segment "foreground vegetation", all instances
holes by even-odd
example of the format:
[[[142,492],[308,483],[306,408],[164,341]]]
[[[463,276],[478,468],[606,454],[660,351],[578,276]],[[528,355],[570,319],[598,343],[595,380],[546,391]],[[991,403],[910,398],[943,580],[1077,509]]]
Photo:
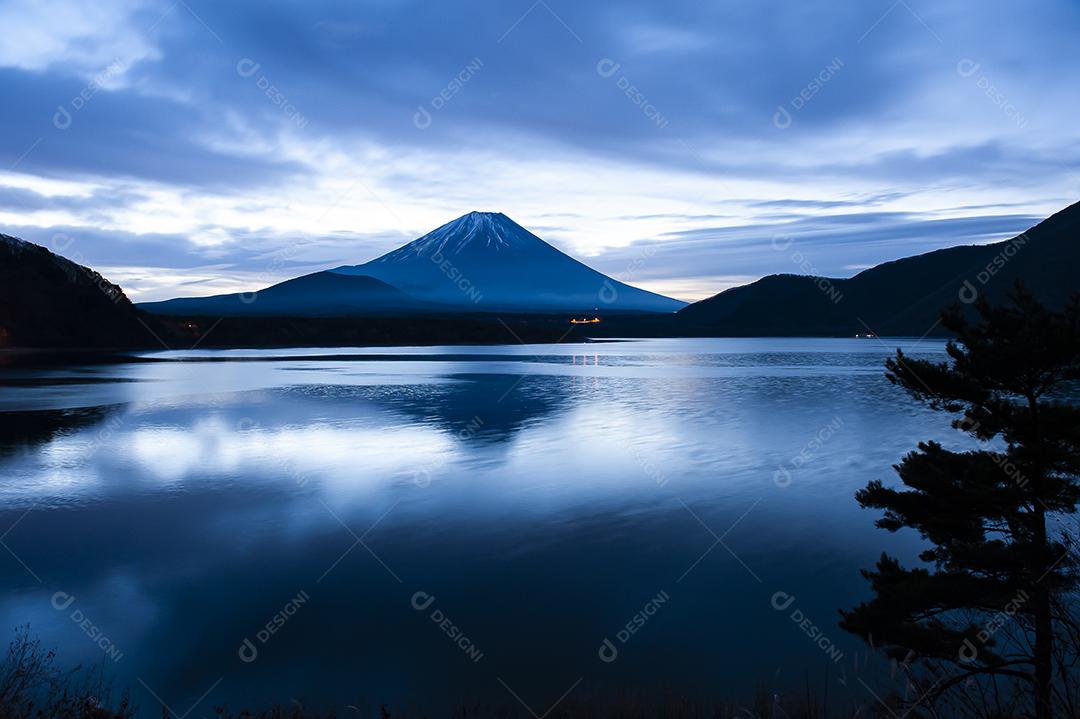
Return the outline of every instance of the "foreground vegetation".
[[[164,706],[137,706],[126,692],[115,693],[108,676],[101,667],[62,669],[53,651],[47,649],[25,627],[18,629],[0,665],[0,719],[129,719],[160,716],[164,719],[183,719]],[[634,693],[602,701],[569,697],[545,714],[543,719],[822,719],[847,716],[853,717],[888,716],[891,710],[883,706],[858,705],[842,713],[828,710],[828,697],[812,688],[808,680],[803,690],[781,695],[761,686],[748,704],[706,701],[670,694],[647,698]],[[366,713],[350,705],[339,710],[311,709],[295,704],[258,710],[235,710],[221,706],[189,710],[192,719],[207,717],[218,719],[354,719],[368,715],[374,719],[427,719],[428,714],[385,705]],[[503,704],[477,703],[460,705],[444,714],[451,719],[538,719],[522,705],[510,702]]]
[[[880,647],[904,669],[913,690],[905,700],[904,709],[983,717],[1022,716],[1076,716],[1080,707],[1080,632],[1075,599],[1080,579],[1070,518],[1080,503],[1080,408],[1073,397],[1080,374],[1080,303],[1074,300],[1063,312],[1049,311],[1019,283],[1007,304],[995,308],[985,301],[977,303],[977,322],[969,322],[957,308],[943,314],[943,323],[958,339],[948,342],[949,363],[909,359],[901,351],[887,363],[889,379],[932,408],[954,415],[953,427],[981,442],[976,451],[950,451],[937,442],[923,442],[896,466],[900,489],[875,480],[856,495],[861,506],[884,511],[877,526],[890,531],[914,528],[929,545],[919,556],[926,567],[905,568],[895,559],[883,554],[874,570],[864,572],[874,591],[873,599],[843,613],[842,627]]]

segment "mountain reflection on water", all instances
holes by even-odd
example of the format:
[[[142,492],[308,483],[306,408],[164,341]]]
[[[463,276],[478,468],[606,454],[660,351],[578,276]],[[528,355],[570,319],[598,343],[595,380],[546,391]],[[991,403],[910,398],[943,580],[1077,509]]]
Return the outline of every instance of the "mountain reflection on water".
[[[800,686],[806,673],[830,683],[830,694],[861,691],[850,675],[862,646],[836,629],[836,611],[866,594],[858,568],[870,565],[883,549],[911,558],[918,538],[879,532],[851,495],[871,478],[891,478],[890,466],[919,440],[934,437],[958,447],[945,419],[926,412],[882,378],[882,361],[898,343],[916,355],[941,355],[941,344],[842,340],[724,340],[708,339],[555,346],[346,352],[309,350],[159,353],[133,364],[4,370],[0,384],[0,462],[3,498],[0,614],[8,627],[27,623],[69,663],[102,661],[103,651],[69,616],[77,608],[122,656],[106,665],[152,717],[160,712],[147,686],[182,713],[213,685],[202,707],[267,705],[271,701],[441,707],[456,701],[515,702],[507,686],[541,712],[570,687],[588,697],[631,687],[743,698],[757,685]],[[835,647],[836,661],[770,600],[782,590]],[[625,626],[662,592],[666,598],[633,633]],[[54,609],[56,592],[75,597],[71,608]],[[618,649],[615,662],[600,658],[606,640]],[[240,657],[246,639],[258,650],[253,662]]]

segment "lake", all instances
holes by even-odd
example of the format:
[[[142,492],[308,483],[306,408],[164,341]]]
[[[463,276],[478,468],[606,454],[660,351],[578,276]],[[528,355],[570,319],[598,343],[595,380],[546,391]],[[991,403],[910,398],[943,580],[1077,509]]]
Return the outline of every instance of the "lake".
[[[748,700],[758,687],[802,691],[807,681],[837,697],[864,700],[880,677],[861,642],[839,631],[837,611],[868,596],[859,568],[871,566],[883,549],[910,560],[919,547],[917,535],[874,529],[875,512],[860,510],[851,495],[873,478],[895,481],[891,466],[924,438],[963,448],[967,440],[884,378],[882,362],[899,346],[913,356],[945,358],[940,341],[855,339],[660,339],[568,345],[158,352],[124,364],[0,369],[1,619],[7,629],[26,624],[67,663],[102,664],[152,717],[164,701],[179,715],[208,716],[214,703],[239,707],[284,703],[439,708],[462,701],[527,706],[539,716],[563,697],[600,697],[634,690]]]

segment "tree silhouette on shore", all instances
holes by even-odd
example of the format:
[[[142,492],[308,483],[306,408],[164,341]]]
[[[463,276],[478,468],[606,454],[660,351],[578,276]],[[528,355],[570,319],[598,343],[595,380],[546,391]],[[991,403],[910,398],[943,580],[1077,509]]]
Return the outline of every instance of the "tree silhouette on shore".
[[[1019,712],[1045,719],[1056,713],[1076,716],[1073,671],[1079,658],[1070,595],[1080,580],[1069,537],[1056,520],[1074,513],[1080,500],[1080,407],[1068,397],[1080,375],[1080,307],[1076,299],[1060,313],[1047,310],[1019,283],[1006,304],[994,307],[980,299],[973,322],[956,307],[943,313],[943,323],[957,338],[946,345],[950,361],[938,363],[906,357],[901,351],[887,362],[887,378],[933,409],[954,414],[953,427],[983,442],[977,450],[952,451],[935,442],[922,442],[895,467],[902,487],[891,487],[876,479],[855,495],[860,506],[884,511],[876,526],[891,531],[914,529],[930,544],[919,556],[929,567],[908,568],[884,553],[873,570],[864,570],[875,596],[842,614],[841,626],[880,648],[907,670],[915,691],[902,701],[911,707],[940,701],[989,716]]]

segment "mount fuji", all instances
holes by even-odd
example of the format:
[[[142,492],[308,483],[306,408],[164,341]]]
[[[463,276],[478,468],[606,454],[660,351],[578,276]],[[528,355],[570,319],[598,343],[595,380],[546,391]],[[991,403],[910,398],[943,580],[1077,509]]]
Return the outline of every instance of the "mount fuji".
[[[623,311],[675,312],[686,303],[633,287],[613,279],[568,256],[501,213],[470,212],[402,247],[364,264],[335,268],[334,273],[375,277],[420,300],[482,309],[522,311],[581,311],[595,309]]]
[[[140,308],[153,313],[171,315],[254,315],[309,316],[381,314],[399,312],[508,312],[523,313],[632,312],[675,313],[686,303],[621,283],[570,257],[500,213],[470,212],[395,250],[363,264],[339,267],[284,282],[256,293],[178,299],[140,304]]]

